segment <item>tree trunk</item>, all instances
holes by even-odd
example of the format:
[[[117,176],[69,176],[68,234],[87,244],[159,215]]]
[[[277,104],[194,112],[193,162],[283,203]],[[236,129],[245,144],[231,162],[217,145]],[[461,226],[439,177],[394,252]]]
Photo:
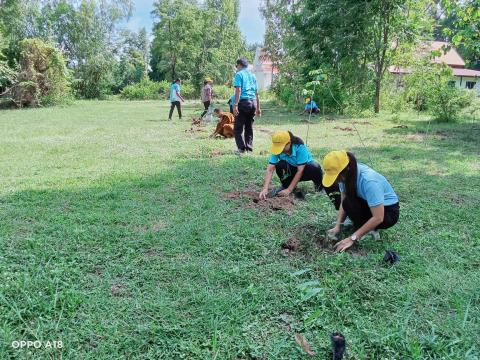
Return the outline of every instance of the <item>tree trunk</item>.
[[[375,114],[378,114],[380,110],[380,99],[381,83],[381,79],[378,78],[380,76],[378,75],[377,74],[377,79],[375,81],[375,89],[374,106],[374,110]]]

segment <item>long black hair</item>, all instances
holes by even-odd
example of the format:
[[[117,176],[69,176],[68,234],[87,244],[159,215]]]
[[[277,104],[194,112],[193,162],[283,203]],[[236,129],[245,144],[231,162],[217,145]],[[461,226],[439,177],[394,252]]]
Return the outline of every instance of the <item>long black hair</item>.
[[[357,161],[353,153],[347,151],[347,157],[348,155],[349,162],[345,169],[340,173],[344,179],[345,188],[346,196],[352,198],[357,196]]]
[[[293,135],[292,132],[288,131],[288,132],[290,136],[290,141],[292,145],[294,144],[299,145],[303,145],[304,143],[302,139],[298,137]]]

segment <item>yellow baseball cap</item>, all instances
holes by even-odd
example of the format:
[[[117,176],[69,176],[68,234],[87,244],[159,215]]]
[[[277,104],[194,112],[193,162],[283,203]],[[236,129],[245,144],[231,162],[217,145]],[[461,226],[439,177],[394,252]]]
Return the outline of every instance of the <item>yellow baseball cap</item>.
[[[272,144],[270,148],[270,152],[275,155],[281,154],[285,147],[290,141],[290,135],[288,131],[277,131],[273,133],[272,138]]]
[[[325,156],[323,161],[324,175],[322,181],[323,187],[329,187],[333,185],[338,176],[346,167],[349,163],[349,159],[346,151],[342,150],[340,151],[334,151],[330,152]]]
[[[213,82],[213,79],[209,77],[207,77],[203,80],[206,82]]]
[[[306,98],[305,101],[306,104],[310,102],[311,100],[311,98]]]

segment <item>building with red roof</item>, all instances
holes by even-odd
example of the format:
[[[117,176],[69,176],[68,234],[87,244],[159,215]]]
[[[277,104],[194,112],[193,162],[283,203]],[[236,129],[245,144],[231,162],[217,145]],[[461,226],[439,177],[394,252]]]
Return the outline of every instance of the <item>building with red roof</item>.
[[[432,58],[431,63],[438,64],[445,64],[452,68],[454,79],[452,79],[452,86],[474,90],[480,95],[480,71],[465,68],[465,62],[455,48],[447,42],[441,41],[432,41],[423,44],[420,48],[419,55],[427,56],[433,52],[431,51],[438,51],[440,55]],[[393,65],[388,68],[390,73],[400,76],[411,73],[410,69],[398,67]]]

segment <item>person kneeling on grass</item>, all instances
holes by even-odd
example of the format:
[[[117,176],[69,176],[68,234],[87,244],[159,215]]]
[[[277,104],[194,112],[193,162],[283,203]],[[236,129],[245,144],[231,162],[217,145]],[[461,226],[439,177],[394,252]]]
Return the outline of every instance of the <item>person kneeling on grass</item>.
[[[259,194],[260,199],[266,200],[269,192],[269,186],[275,170],[281,182],[282,186],[273,191],[273,195],[283,196],[287,196],[294,191],[295,188],[300,181],[313,181],[316,191],[320,191],[323,189],[322,182],[323,173],[321,167],[313,158],[308,148],[300,138],[295,136],[290,131],[277,131],[272,136],[272,144],[270,150],[271,154],[264,180],[263,190]],[[339,187],[335,185],[324,189],[327,193],[337,209],[339,209],[340,203]]]
[[[210,135],[210,137],[215,137],[217,134],[226,138],[232,138],[234,135],[234,125],[235,119],[232,113],[223,112],[217,107],[214,111],[214,115],[218,117],[219,121],[215,130],[213,134]]]
[[[323,163],[325,174],[322,182],[323,186],[327,187],[338,184],[341,194],[341,205],[338,213],[335,227],[329,230],[329,235],[337,235],[340,231],[340,226],[347,215],[352,220],[355,230],[353,234],[337,243],[334,248],[338,252],[343,252],[369,232],[377,239],[379,236],[376,229],[387,229],[396,224],[399,218],[399,200],[391,185],[385,177],[364,164],[358,162],[352,153],[344,151],[332,151],[325,156]]]
[[[307,98],[305,102],[305,104],[306,104],[304,109],[303,112],[300,113],[300,115],[312,113],[314,114],[318,114],[320,111],[316,103],[313,99],[309,98]]]

